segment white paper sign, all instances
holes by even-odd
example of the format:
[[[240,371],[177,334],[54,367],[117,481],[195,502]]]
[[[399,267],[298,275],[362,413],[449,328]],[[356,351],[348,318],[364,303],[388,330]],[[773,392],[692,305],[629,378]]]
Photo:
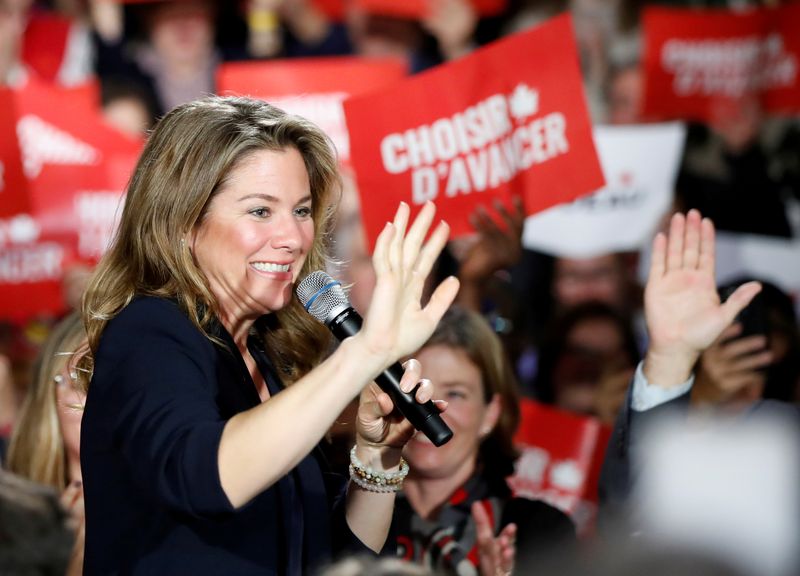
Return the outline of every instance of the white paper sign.
[[[796,313],[800,318],[800,238],[788,239],[774,237],[717,232],[716,249],[716,270],[718,282],[723,283],[745,276],[761,279],[773,283],[794,298]]]
[[[589,257],[608,252],[638,250],[651,240],[663,215],[670,209],[674,193],[674,186],[685,139],[685,127],[681,122],[620,127],[600,126],[594,128],[595,143],[607,183],[606,187],[591,195],[552,208],[526,219],[522,244],[527,248],[564,257]]]

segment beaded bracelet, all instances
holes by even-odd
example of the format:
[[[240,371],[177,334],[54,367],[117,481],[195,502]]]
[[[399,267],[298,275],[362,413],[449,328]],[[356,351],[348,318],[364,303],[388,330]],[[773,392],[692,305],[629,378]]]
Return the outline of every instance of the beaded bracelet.
[[[365,466],[356,456],[356,446],[354,446],[350,453],[350,458],[349,473],[352,481],[360,487],[368,491],[382,493],[387,493],[396,492],[402,489],[403,482],[409,471],[409,467],[406,461],[401,457],[399,470],[395,472],[377,472],[372,469]]]

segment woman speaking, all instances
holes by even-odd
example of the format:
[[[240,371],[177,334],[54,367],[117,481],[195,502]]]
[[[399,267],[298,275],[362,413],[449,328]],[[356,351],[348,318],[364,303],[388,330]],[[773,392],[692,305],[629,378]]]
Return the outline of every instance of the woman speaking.
[[[448,225],[440,223],[425,242],[436,211],[429,203],[409,227],[409,207],[402,203],[378,238],[373,258],[378,284],[363,329],[323,360],[329,348],[327,329],[303,311],[292,290],[299,278],[326,265],[326,242],[340,184],[331,142],[313,124],[262,102],[243,98],[210,97],[178,107],[164,117],[150,136],[131,180],[117,235],[93,276],[83,304],[93,367],[82,427],[81,453],[86,511],[85,574],[305,574],[342,551],[381,551],[386,540],[397,490],[409,468],[400,455],[414,428],[395,413],[390,399],[371,382],[387,366],[421,347],[457,293],[458,281],[450,278],[439,285],[425,308],[420,305],[423,283],[448,236]],[[360,393],[356,444],[350,460],[356,477],[341,498],[329,481],[317,445],[343,408]],[[420,382],[420,365],[409,361],[401,385],[406,392]],[[423,404],[432,398],[432,386],[424,379],[414,398]]]

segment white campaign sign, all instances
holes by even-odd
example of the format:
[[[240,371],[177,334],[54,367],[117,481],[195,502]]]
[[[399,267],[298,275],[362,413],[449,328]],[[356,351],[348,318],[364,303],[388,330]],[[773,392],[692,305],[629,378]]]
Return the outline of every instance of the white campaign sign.
[[[557,206],[528,218],[525,224],[523,243],[526,248],[565,257],[589,257],[608,252],[638,250],[651,240],[663,215],[670,209],[674,193],[674,184],[682,154],[685,136],[685,126],[679,123],[616,127],[600,126],[594,128],[595,143],[608,186],[591,195]]]
[[[795,239],[789,239],[756,235],[751,235],[717,232],[716,269],[718,282],[723,283],[745,276],[749,276],[771,282],[789,294],[794,298],[796,312],[800,318],[800,241],[795,230]]]

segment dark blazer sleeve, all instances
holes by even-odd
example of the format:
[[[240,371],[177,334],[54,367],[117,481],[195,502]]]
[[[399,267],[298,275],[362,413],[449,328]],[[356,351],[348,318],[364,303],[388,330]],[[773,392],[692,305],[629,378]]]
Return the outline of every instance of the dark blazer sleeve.
[[[217,387],[216,360],[218,356],[213,345],[171,301],[157,299],[135,300],[106,326],[96,357],[94,377],[90,386],[90,400],[105,414],[111,449],[119,451],[132,475],[132,482],[148,497],[152,497],[174,511],[197,516],[215,515],[231,512],[233,508],[221,486],[217,458],[219,443],[225,423],[215,401]]]
[[[685,414],[689,411],[690,392],[686,393],[647,411],[637,412],[631,408],[633,386],[631,382],[623,407],[618,415],[607,447],[599,481],[600,519],[601,523],[618,513],[629,497],[638,475],[631,461],[631,455],[648,428],[668,413],[672,414],[676,412]]]

